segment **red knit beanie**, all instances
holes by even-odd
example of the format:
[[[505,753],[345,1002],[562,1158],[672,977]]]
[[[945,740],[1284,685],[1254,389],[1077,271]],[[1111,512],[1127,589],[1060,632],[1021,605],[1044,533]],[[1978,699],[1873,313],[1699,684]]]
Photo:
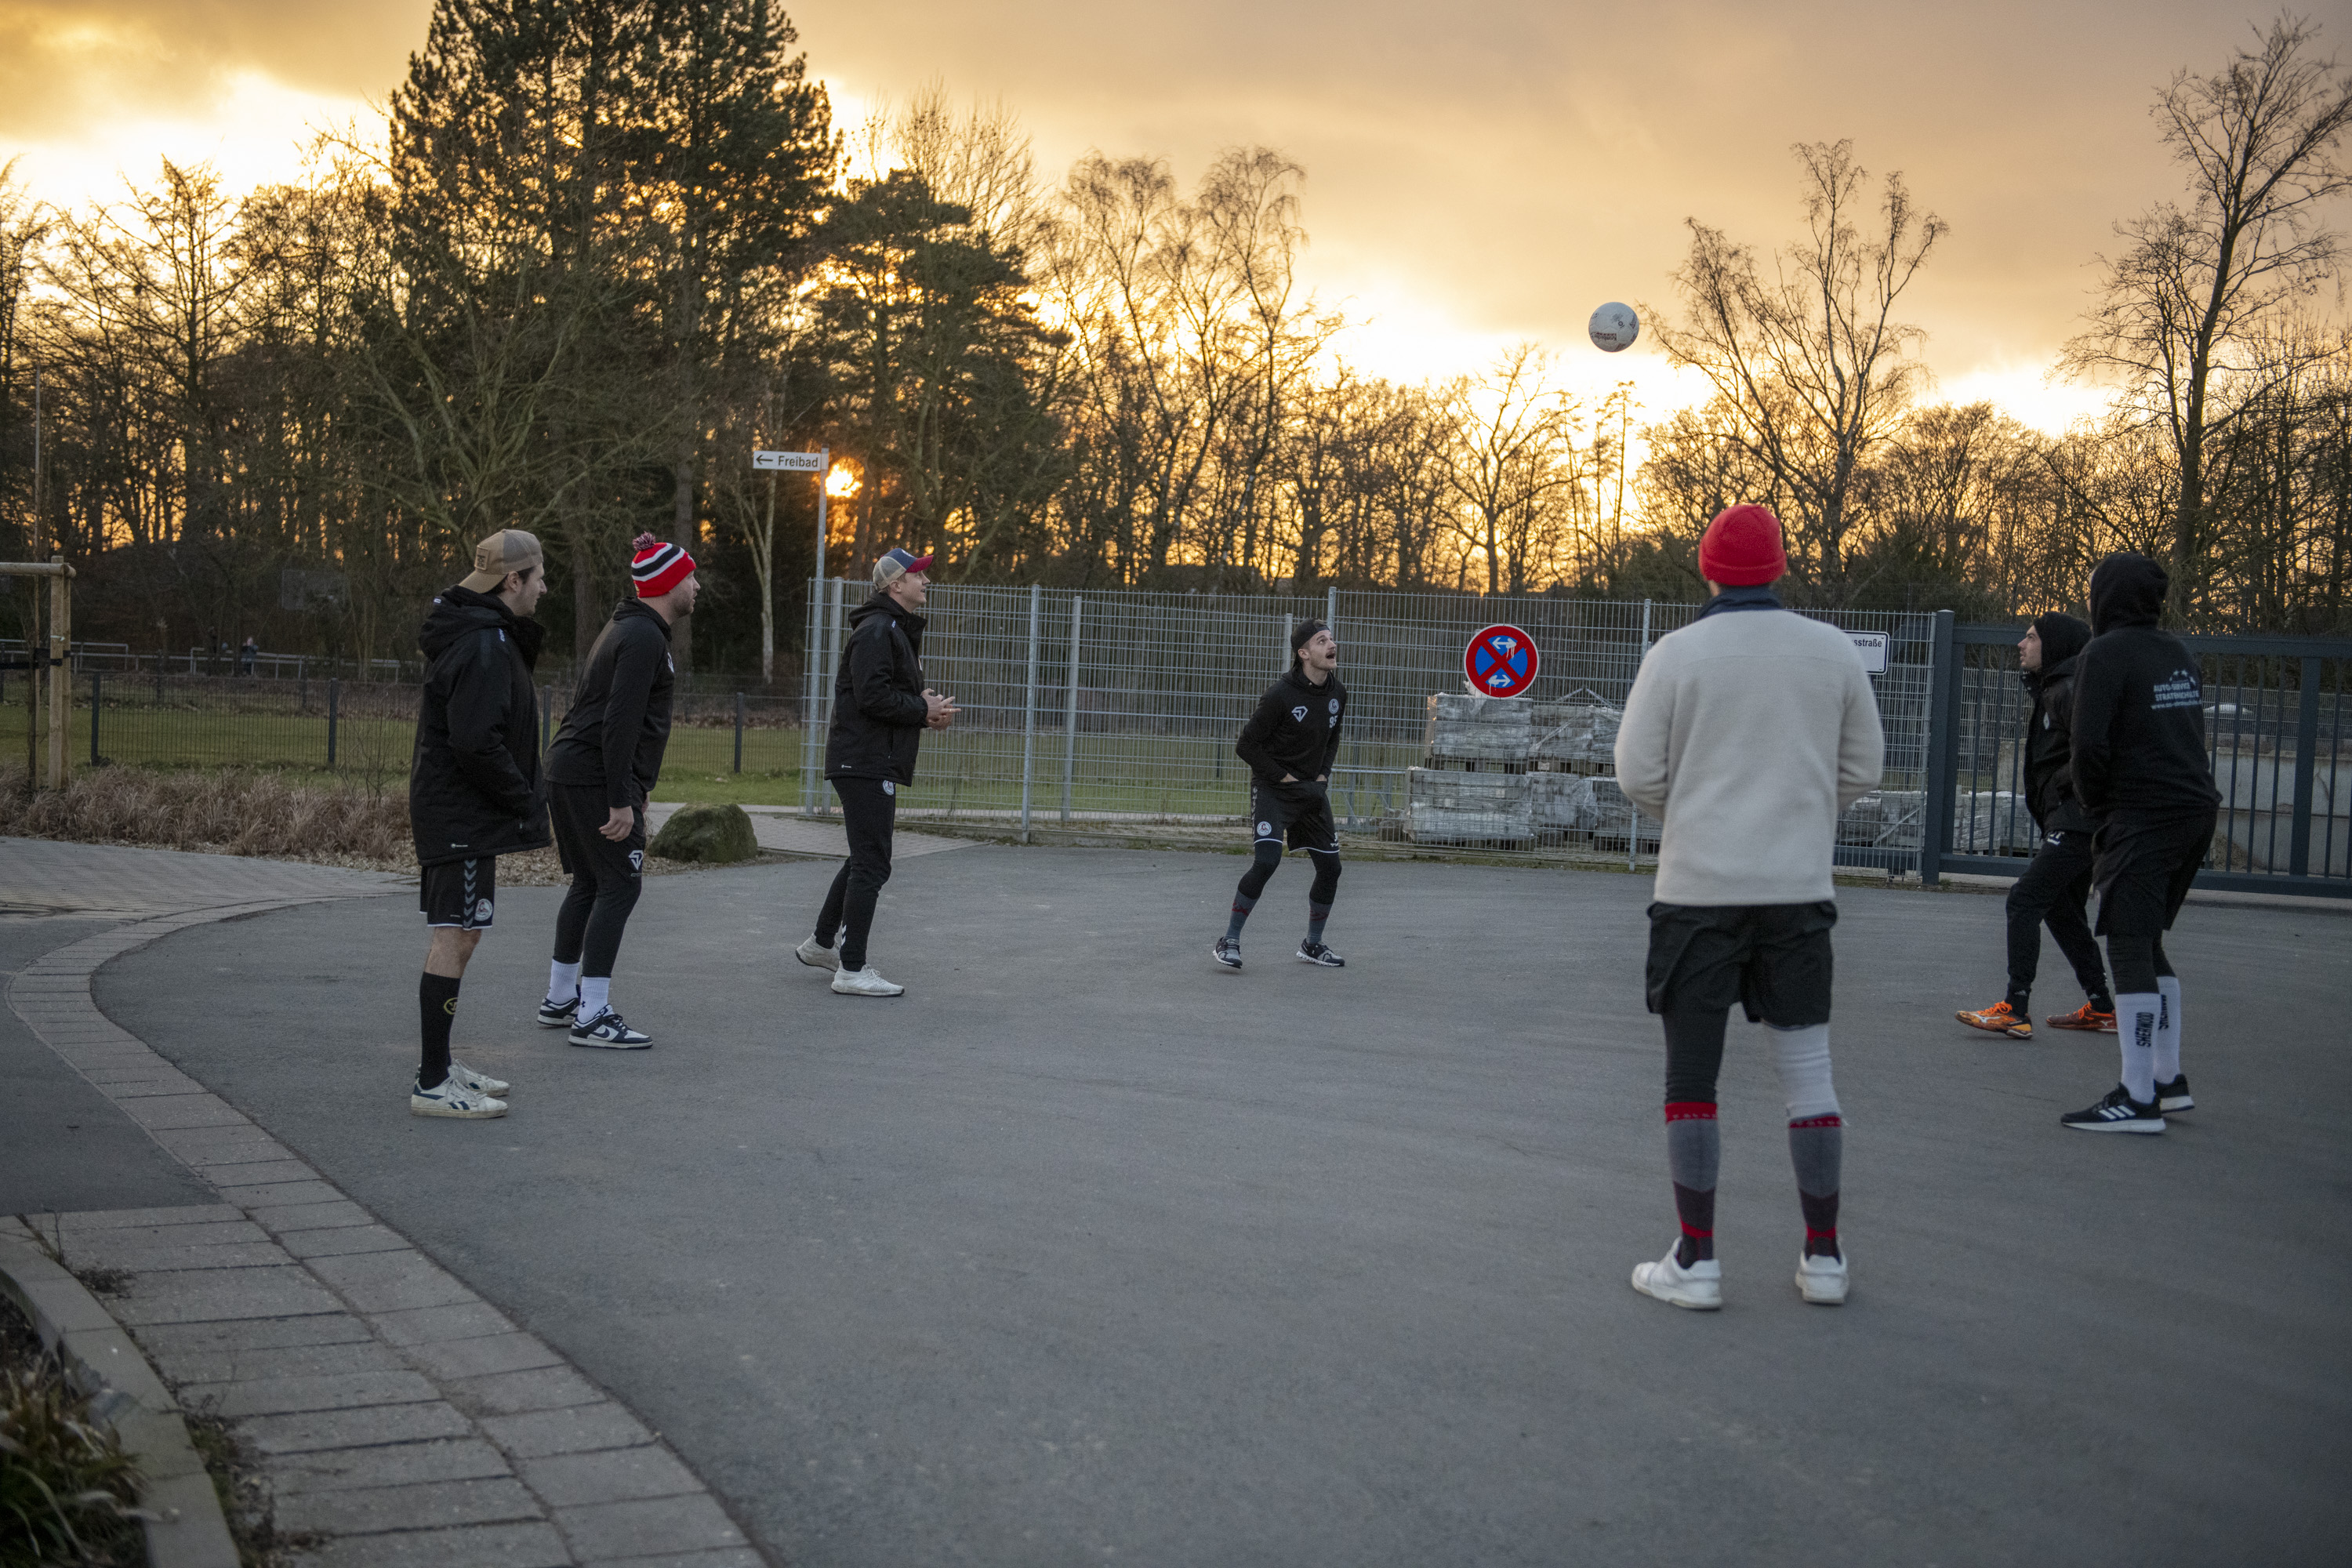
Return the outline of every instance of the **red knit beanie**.
[[[638,598],[658,597],[668,593],[696,571],[696,562],[681,546],[660,541],[649,532],[641,534],[635,539],[631,574]]]
[[[1727,586],[1765,585],[1781,577],[1788,569],[1780,521],[1769,509],[1753,503],[1744,503],[1725,510],[1709,523],[1699,545],[1699,566],[1705,580]]]

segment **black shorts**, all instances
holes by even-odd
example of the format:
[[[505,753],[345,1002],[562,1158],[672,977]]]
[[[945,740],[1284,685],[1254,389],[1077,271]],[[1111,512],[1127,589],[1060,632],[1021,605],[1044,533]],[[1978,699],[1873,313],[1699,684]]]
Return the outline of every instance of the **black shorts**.
[[[420,869],[420,908],[429,927],[445,927],[466,931],[486,930],[493,925],[496,858],[485,857],[481,858],[439,862]]]
[[[1834,901],[1739,907],[1650,904],[1651,933],[1646,971],[1646,1002],[1650,1013],[1723,1013],[1738,1001],[1749,1020],[1784,1027],[1805,1027],[1830,1021],[1832,982],[1832,930],[1838,917]]]
[[[2218,810],[2209,807],[2194,814],[2158,818],[2114,816],[2102,825],[2096,836],[2094,878],[2102,897],[2095,930],[2101,935],[2156,936],[2171,928],[2209,849],[2217,821]]]
[[[1330,809],[1327,784],[1314,782],[1271,783],[1254,777],[1250,792],[1254,840],[1285,842],[1292,848],[1337,853],[1339,849],[1335,819]]]
[[[643,805],[634,808],[632,832],[619,843],[604,837],[599,830],[610,816],[602,785],[557,784],[550,789],[551,816],[562,869],[576,880],[583,877],[597,885],[641,877],[647,839]]]

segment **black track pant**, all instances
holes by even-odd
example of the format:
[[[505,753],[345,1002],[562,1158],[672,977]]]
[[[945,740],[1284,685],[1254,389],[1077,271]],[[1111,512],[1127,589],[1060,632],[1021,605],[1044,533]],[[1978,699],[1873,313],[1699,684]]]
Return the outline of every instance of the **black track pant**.
[[[842,805],[850,855],[831,884],[814,931],[820,944],[831,945],[836,932],[846,925],[838,957],[844,970],[858,970],[866,967],[867,941],[879,892],[890,877],[895,807],[895,787],[882,780],[843,776],[830,780]]]
[[[2103,962],[2086,916],[2094,858],[2091,833],[2076,831],[2052,832],[2007,896],[2008,989],[2012,1002],[2030,994],[2038,972],[2042,926],[2046,923],[2088,999],[2108,997]]]
[[[572,879],[559,911],[552,957],[559,963],[580,963],[583,977],[610,978],[626,923],[641,890],[643,858],[646,842],[644,812],[636,809],[631,836],[617,844],[597,832],[609,817],[602,786],[554,784],[551,789],[551,813],[562,864]]]

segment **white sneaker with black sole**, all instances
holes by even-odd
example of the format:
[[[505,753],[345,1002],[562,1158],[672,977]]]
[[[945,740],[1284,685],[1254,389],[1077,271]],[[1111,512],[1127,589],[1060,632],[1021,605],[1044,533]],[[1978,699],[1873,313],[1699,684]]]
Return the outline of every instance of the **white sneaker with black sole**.
[[[1842,1256],[1835,1258],[1801,1255],[1794,1279],[1803,1300],[1812,1304],[1843,1305],[1850,1289],[1847,1264]]]
[[[836,949],[821,946],[813,935],[803,941],[794,951],[794,955],[802,964],[838,973],[840,962]]]
[[[410,1105],[412,1115],[457,1119],[492,1119],[506,1116],[509,1107],[504,1100],[478,1092],[465,1085],[453,1071],[450,1078],[433,1089],[413,1085]]]
[[[2147,1134],[2161,1134],[2166,1129],[2163,1114],[2157,1103],[2133,1100],[2125,1086],[2119,1085],[2097,1103],[2083,1110],[2061,1115],[2062,1125],[2084,1131]]]
[[[576,993],[571,997],[560,1003],[551,998],[542,1000],[537,1014],[537,1022],[541,1027],[557,1028],[568,1028],[575,1022],[580,998]]]
[[[1638,1263],[1632,1271],[1632,1285],[1639,1291],[1678,1307],[1696,1310],[1717,1310],[1722,1306],[1720,1261],[1702,1258],[1686,1268],[1677,1262],[1676,1248],[1671,1248],[1661,1261]]]
[[[875,967],[870,964],[855,972],[845,967],[836,971],[831,982],[831,989],[835,994],[853,996],[890,997],[901,994],[905,988],[882,977]]]
[[[1314,942],[1303,942],[1295,955],[1301,962],[1323,967],[1345,967],[1345,960],[1327,946]]]
[[[464,1087],[476,1093],[494,1098],[503,1098],[510,1095],[512,1085],[507,1082],[478,1072],[461,1063],[452,1061],[449,1075]]]
[[[653,1043],[651,1037],[628,1026],[618,1013],[607,1007],[597,1017],[583,1024],[575,1023],[568,1037],[570,1045],[583,1047],[632,1050],[647,1048]]]
[[[1240,942],[1236,938],[1222,937],[1212,946],[1213,959],[1221,966],[1236,970],[1244,966]]]

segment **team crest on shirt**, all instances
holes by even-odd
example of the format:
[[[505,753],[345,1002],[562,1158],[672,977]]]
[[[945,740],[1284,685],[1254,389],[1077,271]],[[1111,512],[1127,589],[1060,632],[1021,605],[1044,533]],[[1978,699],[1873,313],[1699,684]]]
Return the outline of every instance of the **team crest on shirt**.
[[[1328,701],[1328,711],[1335,716],[1339,712],[1340,703],[1339,698],[1333,697]]]
[[[1295,721],[1303,721],[1307,715],[1308,709],[1303,705],[1295,707],[1290,712]]]

